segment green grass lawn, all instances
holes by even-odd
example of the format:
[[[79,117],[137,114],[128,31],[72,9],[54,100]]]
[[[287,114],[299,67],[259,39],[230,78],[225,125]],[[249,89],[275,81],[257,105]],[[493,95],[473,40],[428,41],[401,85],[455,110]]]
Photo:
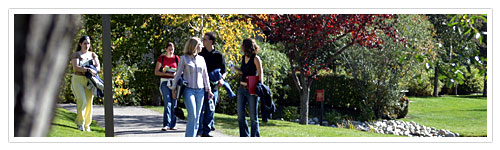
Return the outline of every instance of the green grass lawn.
[[[399,120],[408,121],[413,121],[419,124],[440,129],[447,129],[453,132],[458,132],[462,136],[487,136],[487,101],[485,97],[473,96],[443,96],[438,98],[432,97],[410,97],[411,102],[409,112],[406,118]],[[303,125],[293,122],[274,120],[270,120],[266,123],[260,122],[260,126],[261,136],[266,137],[398,137],[393,135],[380,134],[355,130],[328,127],[313,125]],[[105,130],[97,125],[97,122],[93,121],[91,125],[92,132],[83,132],[77,129],[75,122],[76,114],[61,108],[57,108],[55,114],[51,129],[48,135],[50,137],[105,137]],[[215,120],[217,131],[221,132],[228,135],[239,136],[238,124],[236,116],[215,113]],[[163,106],[145,106],[143,107],[163,113]],[[188,111],[184,110],[186,116]]]
[[[105,137],[105,129],[98,126],[96,121],[94,119],[91,124],[91,128],[92,132],[86,132],[78,130],[76,125],[75,122],[76,114],[68,111],[68,110],[60,108],[55,109],[55,114],[54,119],[52,123],[50,133],[49,131],[48,137]]]
[[[274,120],[270,120],[266,124],[259,120],[260,126],[260,135],[263,137],[400,137],[393,135],[381,134],[370,132],[363,132],[363,131],[338,128],[327,127],[314,125],[302,125],[297,123],[285,121]],[[215,123],[217,131],[221,132],[228,135],[235,136],[239,136],[239,131],[238,127],[237,116],[228,115],[216,113],[215,116]],[[163,113],[163,106],[144,106],[144,107],[155,111]],[[247,117],[248,124],[250,125],[249,117]],[[185,116],[187,116],[186,110],[184,108]]]
[[[427,97],[409,97],[411,101],[409,111],[407,117],[399,120],[406,121],[413,121],[419,124],[438,129],[446,129],[453,132],[457,132],[462,136],[472,137],[481,136],[487,136],[487,102],[486,97],[474,96],[457,96]],[[266,137],[372,137],[376,137],[395,136],[389,135],[345,129],[326,127],[314,125],[301,125],[293,122],[274,120],[269,120],[268,124],[260,121],[260,126],[261,136]],[[229,115],[215,113],[215,121],[217,130],[225,134],[235,136],[239,136],[237,117]],[[145,106],[144,108],[151,109],[163,113],[163,107]],[[247,124],[250,124],[249,119]]]
[[[419,97],[409,97],[411,102],[409,106],[409,111],[407,117],[400,120],[407,121],[413,121],[420,124],[438,129],[447,129],[453,132],[457,132],[462,136],[487,136],[487,101],[486,97],[474,96],[444,96],[440,97],[427,97],[423,98]]]

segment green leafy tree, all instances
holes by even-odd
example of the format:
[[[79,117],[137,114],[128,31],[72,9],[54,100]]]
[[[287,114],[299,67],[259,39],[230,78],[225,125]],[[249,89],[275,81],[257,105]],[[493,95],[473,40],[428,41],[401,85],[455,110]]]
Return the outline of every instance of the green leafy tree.
[[[475,17],[468,18],[467,15],[428,15],[433,25],[436,32],[435,37],[438,43],[438,50],[435,56],[432,57],[436,58],[430,64],[435,68],[434,87],[434,96],[438,96],[437,89],[438,80],[444,80],[448,88],[454,87],[454,94],[457,94],[458,85],[464,84],[465,78],[464,73],[466,70],[470,70],[470,65],[477,65],[486,68],[486,51],[481,49],[481,44],[486,48],[485,43],[481,42],[485,36],[483,36],[481,31],[477,28],[471,25],[472,23],[482,25],[486,23],[486,18],[482,15],[474,15]],[[480,73],[487,72],[484,68]]]

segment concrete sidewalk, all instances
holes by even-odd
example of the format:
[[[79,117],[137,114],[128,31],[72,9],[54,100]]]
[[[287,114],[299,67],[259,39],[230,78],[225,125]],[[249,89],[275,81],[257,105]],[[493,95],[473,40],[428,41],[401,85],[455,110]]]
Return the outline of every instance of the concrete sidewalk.
[[[177,122],[176,127],[179,129],[174,131],[173,130],[163,131],[161,130],[163,122],[163,114],[158,112],[143,108],[139,106],[114,106],[113,110],[114,116],[114,128],[115,136],[122,137],[184,137],[186,126],[186,121],[181,119],[177,118]],[[93,120],[96,120],[100,126],[105,128],[104,115],[104,106],[100,105],[93,105]],[[76,104],[57,104],[57,107],[63,108],[72,112],[76,113]],[[216,131],[209,132],[213,137],[229,137],[229,136]]]

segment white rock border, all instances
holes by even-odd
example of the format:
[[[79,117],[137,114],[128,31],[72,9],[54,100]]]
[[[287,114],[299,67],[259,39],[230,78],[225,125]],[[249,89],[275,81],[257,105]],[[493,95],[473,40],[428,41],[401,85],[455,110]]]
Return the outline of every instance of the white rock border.
[[[458,133],[454,133],[448,130],[444,129],[437,129],[433,127],[426,127],[425,125],[421,125],[412,121],[410,122],[395,120],[378,120],[374,122],[364,121],[366,122],[346,120],[342,120],[340,124],[334,124],[330,126],[335,128],[340,127],[350,129],[354,128],[355,129],[367,132],[374,132],[382,134],[391,134],[403,136],[414,137],[458,137],[461,135]],[[320,125],[317,117],[313,118],[309,118],[308,123],[311,125]],[[322,124],[324,127],[329,125],[327,121],[323,121]],[[297,118],[294,122],[298,122]]]

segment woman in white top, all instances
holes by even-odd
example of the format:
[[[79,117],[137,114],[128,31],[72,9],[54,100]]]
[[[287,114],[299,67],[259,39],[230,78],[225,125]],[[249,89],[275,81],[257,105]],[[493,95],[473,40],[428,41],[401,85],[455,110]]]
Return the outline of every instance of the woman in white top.
[[[204,58],[197,53],[200,53],[203,46],[199,38],[191,37],[187,42],[184,48],[184,55],[180,59],[177,71],[173,81],[178,81],[182,74],[183,78],[188,84],[184,91],[183,95],[188,114],[188,120],[186,130],[185,137],[194,137],[196,136],[199,124],[199,118],[201,110],[203,104],[204,92],[208,92],[209,99],[212,99],[214,95],[211,91],[207,70]],[[176,96],[175,90],[172,90],[172,95],[175,100]],[[175,82],[174,83],[173,87],[176,87],[178,82]]]
[[[74,73],[71,80],[72,84],[72,90],[74,95],[76,99],[77,107],[77,116],[76,120],[77,128],[82,131],[86,131],[90,132],[90,125],[92,121],[92,106],[93,98],[92,91],[87,88],[87,84],[90,80],[85,76],[85,73],[88,72],[95,76],[98,72],[85,66],[94,65],[98,71],[100,68],[99,60],[96,54],[92,50],[90,43],[90,36],[82,36],[79,41],[76,52],[72,54],[71,58],[72,60],[72,66]]]

